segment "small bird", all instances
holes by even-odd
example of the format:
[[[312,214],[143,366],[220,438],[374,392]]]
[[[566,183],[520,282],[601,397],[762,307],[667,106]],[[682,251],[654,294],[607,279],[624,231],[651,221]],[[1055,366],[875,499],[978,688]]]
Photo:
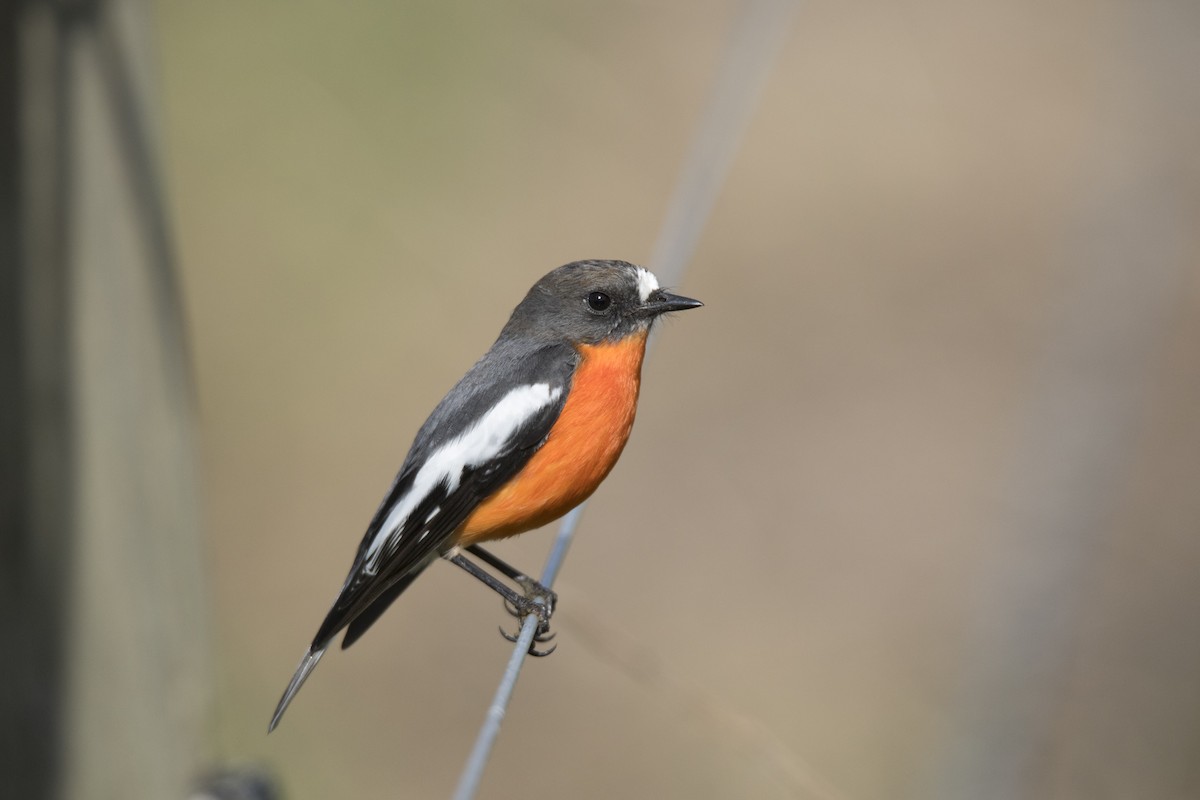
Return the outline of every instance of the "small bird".
[[[343,649],[358,639],[427,566],[440,557],[455,563],[505,597],[515,616],[538,615],[538,643],[547,641],[555,594],[481,548],[479,543],[523,533],[557,519],[588,498],[613,468],[625,445],[634,421],[646,342],[653,323],[665,313],[701,307],[701,302],[664,291],[651,271],[624,261],[591,260],[574,262],[555,269],[536,283],[516,308],[494,344],[443,399],[421,427],[391,487],[368,526],[345,582],[278,704],[267,732],[273,729],[336,635],[344,629]],[[520,595],[462,554],[468,551],[522,586]]]

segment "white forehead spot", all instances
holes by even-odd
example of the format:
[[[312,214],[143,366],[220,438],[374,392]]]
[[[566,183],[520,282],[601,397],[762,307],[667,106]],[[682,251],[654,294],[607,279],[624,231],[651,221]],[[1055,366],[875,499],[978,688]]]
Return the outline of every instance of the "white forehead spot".
[[[637,267],[637,279],[639,295],[641,302],[646,302],[651,294],[660,288],[657,278],[650,272],[643,268]]]

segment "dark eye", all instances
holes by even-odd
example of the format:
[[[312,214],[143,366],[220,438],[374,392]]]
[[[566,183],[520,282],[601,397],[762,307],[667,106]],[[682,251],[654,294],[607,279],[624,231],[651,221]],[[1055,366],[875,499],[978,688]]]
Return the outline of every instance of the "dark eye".
[[[587,303],[592,310],[599,312],[605,311],[611,304],[611,299],[608,294],[598,291],[594,291],[589,294],[587,298]]]

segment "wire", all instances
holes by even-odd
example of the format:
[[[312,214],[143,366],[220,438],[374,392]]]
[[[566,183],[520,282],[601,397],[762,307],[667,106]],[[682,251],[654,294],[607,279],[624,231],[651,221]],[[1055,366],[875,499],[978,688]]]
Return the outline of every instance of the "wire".
[[[719,69],[707,107],[693,137],[650,262],[665,286],[679,284],[736,154],[740,137],[749,121],[788,30],[795,0],[748,0],[731,38],[723,63]],[[454,800],[471,800],[475,797],[522,667],[537,628],[537,618],[529,615],[524,621],[511,656],[455,790]],[[549,589],[560,571],[586,504],[579,505],[564,518],[543,570],[541,583]]]

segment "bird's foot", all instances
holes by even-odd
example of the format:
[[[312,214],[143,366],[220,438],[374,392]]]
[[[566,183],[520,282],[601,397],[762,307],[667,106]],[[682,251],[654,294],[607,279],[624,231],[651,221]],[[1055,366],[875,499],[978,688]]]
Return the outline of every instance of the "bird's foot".
[[[530,645],[529,654],[536,657],[545,657],[556,649],[557,645],[553,645],[545,650],[537,650],[534,645],[548,642],[554,638],[555,634],[549,630],[550,619],[554,611],[557,600],[557,594],[530,577],[522,575],[514,578],[524,591],[523,596],[505,600],[505,607],[508,613],[520,620],[523,626],[525,618],[533,614],[538,620],[537,631]],[[519,639],[519,630],[514,634],[510,634],[501,628],[500,632],[508,641],[515,642]]]

